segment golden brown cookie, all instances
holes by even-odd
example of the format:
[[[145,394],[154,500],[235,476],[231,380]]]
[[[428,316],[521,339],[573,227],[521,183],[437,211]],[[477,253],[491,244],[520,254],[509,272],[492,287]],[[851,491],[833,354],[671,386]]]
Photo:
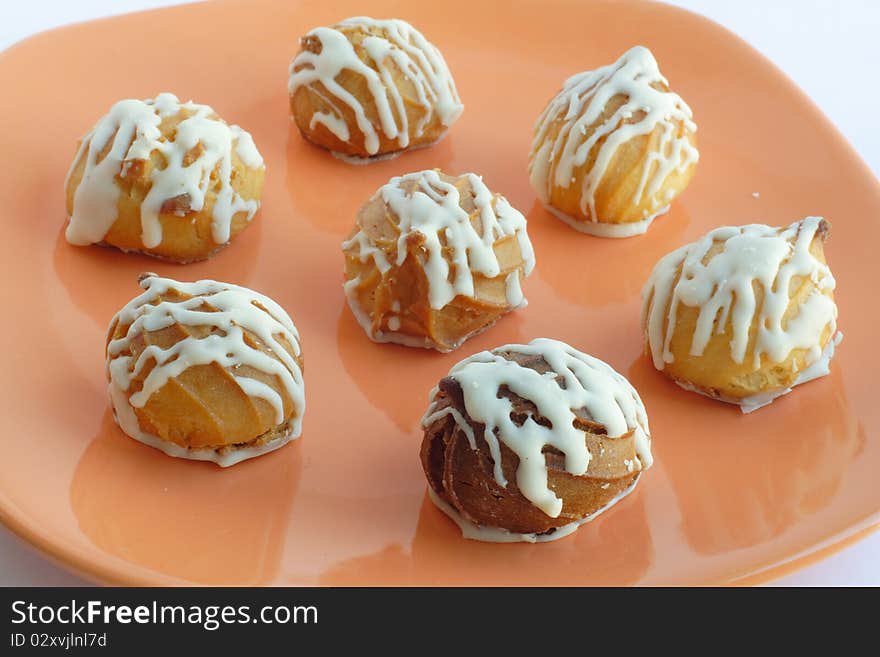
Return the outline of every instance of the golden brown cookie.
[[[294,121],[305,138],[344,159],[362,163],[410,149],[430,145],[441,138],[463,110],[451,74],[440,52],[415,28],[400,19],[377,20],[365,17],[348,18],[334,26],[316,28],[300,39],[300,51],[291,63],[289,81],[290,107]]]
[[[628,381],[605,363],[556,340],[537,339],[526,345],[508,345],[477,354],[458,363],[433,391],[431,403],[423,419],[424,436],[420,455],[434,503],[460,525],[465,537],[496,542],[553,540],[567,535],[632,491],[643,470],[652,464],[647,414],[639,397]]]
[[[125,433],[172,456],[200,460],[211,460],[224,467],[278,448],[300,435],[305,406],[302,353],[298,333],[286,312],[272,300],[247,288],[209,280],[185,283],[145,273],[140,280],[145,291],[120,310],[110,323],[106,352],[109,389],[116,420]]]
[[[66,239],[76,245],[101,244],[183,263],[206,259],[226,245],[249,224],[259,208],[265,169],[264,162],[250,135],[237,126],[226,124],[209,106],[178,102],[176,97],[165,92],[150,100],[124,100],[115,104],[104,118],[82,139],[65,183],[68,220]]]
[[[644,233],[655,217],[665,212],[673,200],[691,181],[699,156],[696,146],[696,128],[690,108],[679,96],[671,91],[651,52],[643,46],[635,46],[613,64],[572,76],[547,106],[536,124],[529,161],[530,180],[541,201],[550,212],[579,231],[605,237],[626,237]]]
[[[669,254],[659,261],[643,291],[642,323],[645,333],[646,347],[655,367],[683,387],[717,399],[740,405],[744,413],[754,410],[789,392],[792,387],[826,374],[840,335],[837,330],[837,308],[834,299],[835,280],[824,258],[824,242],[830,232],[830,224],[820,217],[809,217],[782,228],[759,225],[717,228],[700,239]]]
[[[472,173],[453,177],[436,170],[427,170],[394,178],[381,188],[359,211],[354,230],[342,246],[345,257],[345,291],[351,309],[370,339],[448,351],[490,326],[506,313],[525,304],[520,282],[533,270],[534,256],[524,217],[501,196],[490,191],[480,178]]]

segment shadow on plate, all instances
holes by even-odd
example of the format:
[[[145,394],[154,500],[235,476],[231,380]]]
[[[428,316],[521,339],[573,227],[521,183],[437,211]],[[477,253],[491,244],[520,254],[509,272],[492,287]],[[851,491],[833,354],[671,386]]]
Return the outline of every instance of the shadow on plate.
[[[478,582],[503,586],[580,585],[628,585],[637,583],[644,575],[654,559],[654,551],[642,497],[638,488],[633,494],[573,534],[557,541],[541,544],[494,544],[463,539],[457,526],[436,508],[425,493],[414,537],[409,548],[399,545],[390,546],[377,553],[348,560],[325,573],[321,580],[321,585],[405,585],[468,586]]]
[[[257,261],[262,239],[262,213],[258,213],[250,225],[225,248],[208,260],[184,265],[164,261],[140,254],[124,253],[112,247],[90,246],[73,246],[66,241],[63,227],[58,231],[53,257],[55,271],[73,304],[103,328],[108,325],[112,316],[129,300],[139,293],[137,280],[140,273],[150,271],[179,280],[190,281],[208,278],[247,286],[252,271]],[[130,292],[124,296],[117,292],[122,288]]]
[[[111,410],[105,411],[100,430],[85,451],[76,468],[70,488],[70,502],[82,532],[101,550],[139,566],[200,584],[257,585],[273,580],[279,566],[302,463],[297,440],[272,453],[223,470],[214,464],[171,458],[124,435],[114,422]]]
[[[865,444],[865,432],[849,409],[839,367],[832,366],[831,375],[800,387],[766,407],[744,416],[738,408],[683,390],[657,372],[647,358],[639,358],[629,370],[629,378],[642,396],[650,413],[655,457],[665,469],[680,506],[682,534],[697,553],[712,556],[769,541],[830,503],[837,493],[847,471]],[[686,417],[690,428],[683,432],[676,427]]]
[[[527,215],[529,232],[536,249],[537,259],[536,274],[548,283],[560,297],[580,305],[598,307],[637,299],[655,264],[662,256],[683,245],[685,231],[690,222],[686,207],[679,203],[674,203],[669,213],[656,219],[646,234],[623,239],[603,238],[579,233],[549,213],[540,202],[536,201]]]
[[[447,170],[453,158],[453,136],[449,135],[436,145],[403,153],[397,157],[361,165],[346,163],[332,156],[330,152],[305,140],[291,120],[288,135],[286,185],[294,210],[319,230],[336,235],[341,242],[352,230],[358,209],[371,198],[374,193],[392,177],[419,170],[437,168]],[[308,171],[308,175],[302,175],[302,171]]]
[[[465,342],[460,348],[450,353],[442,354],[431,349],[414,348],[393,344],[382,344],[371,341],[357,322],[347,304],[343,304],[338,323],[337,348],[345,370],[370,403],[385,414],[403,431],[408,433],[415,430],[427,407],[430,392],[455,363],[476,352],[503,344],[522,341],[520,326],[522,321],[517,312],[512,312],[501,318],[495,326]]]

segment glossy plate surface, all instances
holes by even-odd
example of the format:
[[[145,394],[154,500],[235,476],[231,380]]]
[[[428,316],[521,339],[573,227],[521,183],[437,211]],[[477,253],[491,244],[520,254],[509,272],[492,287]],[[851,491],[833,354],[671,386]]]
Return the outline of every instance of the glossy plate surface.
[[[328,3],[238,0],[180,7],[89,23],[39,35],[0,55],[0,152],[6,154],[0,183],[2,323],[0,514],[9,526],[65,565],[100,581],[146,584],[687,584],[765,581],[824,554],[872,528],[880,510],[876,332],[880,188],[866,166],[811,102],[770,63],[722,28],[700,17],[660,4],[544,1],[501,6],[456,0],[434,3],[347,1]],[[480,349],[539,336],[557,337],[605,360],[631,379],[648,407],[657,461],[632,496],[569,538],[542,545],[492,545],[469,542],[428,500],[418,457],[420,419],[431,387],[457,360]],[[251,286],[286,306],[303,335],[308,404],[302,439],[270,455],[223,471],[211,464],[173,460],[122,435],[108,408],[102,356],[107,322],[138,290],[135,277],[144,269],[186,280],[209,277]],[[640,353],[639,290],[658,257],[720,224],[788,223],[811,213],[834,222],[827,254],[836,276],[843,340],[830,375],[751,415],[682,391],[656,373]],[[476,172],[527,215],[539,265],[523,286],[531,304],[449,356],[369,342],[343,303],[340,246],[358,207],[391,176],[428,167]],[[163,90],[213,106],[223,117],[251,131],[269,166],[263,208],[255,223],[221,254],[202,264],[178,266],[95,247],[72,247],[64,241],[63,181],[78,138],[119,98],[153,96]],[[567,75],[613,61],[636,42],[650,46],[675,90],[695,109],[701,159],[692,187],[642,238],[603,240],[577,234],[542,210],[527,182],[526,163],[533,121]],[[367,168],[349,166],[304,142],[288,118],[286,67],[307,29],[358,14],[409,19],[443,51],[467,109],[444,142]]]

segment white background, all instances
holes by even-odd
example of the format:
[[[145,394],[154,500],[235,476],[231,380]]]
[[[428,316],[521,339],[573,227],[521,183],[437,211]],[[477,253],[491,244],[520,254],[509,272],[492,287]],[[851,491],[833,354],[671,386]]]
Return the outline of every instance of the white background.
[[[880,61],[880,1],[867,0],[670,0],[674,4],[705,15],[732,30],[767,56],[811,96],[855,147],[876,174],[880,175],[880,81],[877,74]],[[27,0],[23,2],[0,0],[0,50],[33,33],[68,23],[119,13],[179,3],[179,0]],[[880,585],[880,534],[878,530],[874,535],[819,563],[776,582],[785,585]],[[0,526],[0,586],[40,585],[55,586],[84,584],[82,580],[53,565],[30,549],[4,528]]]

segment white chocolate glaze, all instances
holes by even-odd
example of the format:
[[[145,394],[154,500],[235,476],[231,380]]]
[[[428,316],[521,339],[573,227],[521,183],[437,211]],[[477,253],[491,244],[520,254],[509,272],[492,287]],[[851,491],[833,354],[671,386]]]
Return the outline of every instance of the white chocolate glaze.
[[[291,427],[285,441],[300,436],[305,404],[304,381],[298,362],[284,347],[283,340],[292,347],[295,357],[300,355],[299,335],[288,314],[276,303],[267,297],[243,287],[209,280],[185,283],[150,274],[142,279],[141,286],[146,290],[120,310],[111,322],[111,328],[117,324],[128,327],[124,337],[111,340],[107,347],[109,390],[117,421],[125,433],[142,442],[155,446],[169,442],[142,431],[134,409],[144,407],[151,396],[189,367],[216,363],[228,369],[245,394],[265,400],[274,409],[276,422],[280,425],[285,421],[285,405],[281,395],[271,387],[256,379],[234,374],[238,366],[246,365],[277,379],[294,405],[289,420]],[[128,353],[132,339],[144,332],[160,330],[176,324],[185,326],[214,327],[220,330],[200,338],[190,334],[166,350],[150,344],[135,358]],[[233,450],[241,456],[234,457],[225,450],[203,449],[194,450],[169,444],[159,448],[174,456],[217,461],[238,461],[281,446],[276,439],[262,446]],[[128,392],[134,379],[148,366],[152,366],[140,389],[132,394]],[[171,291],[177,291],[190,297],[179,301],[157,300]],[[271,354],[251,345],[254,335]]]
[[[302,49],[290,64],[288,88],[291,97],[302,86],[320,94],[334,113],[321,112],[312,116],[310,124],[322,123],[341,141],[350,143],[352,127],[345,124],[340,105],[348,107],[354,115],[357,129],[363,134],[365,150],[372,156],[378,152],[380,144],[379,131],[389,140],[395,140],[402,150],[410,144],[410,136],[419,137],[436,114],[443,126],[450,127],[463,110],[451,74],[440,52],[415,28],[400,19],[379,20],[366,17],[352,17],[333,27],[319,27],[310,31],[307,36],[318,40],[322,46],[318,54]],[[373,124],[360,100],[336,80],[343,71],[355,73],[363,78],[378,116],[378,125]],[[369,61],[363,61],[342,29],[382,32],[383,36],[368,34],[361,43]],[[404,97],[394,80],[394,71],[402,72],[415,89],[416,98]],[[415,103],[424,111],[417,125],[410,127],[405,105]],[[326,94],[315,88],[319,83]]]
[[[158,164],[150,169],[150,188],[140,206],[143,245],[147,248],[156,248],[163,238],[160,220],[163,205],[172,199],[184,197],[191,212],[203,210],[209,190],[214,194],[212,213],[212,238],[216,244],[229,242],[232,219],[241,212],[250,221],[259,207],[259,201],[244,199],[234,190],[231,182],[233,170],[232,157],[233,150],[245,166],[252,169],[264,169],[264,162],[249,133],[220,119],[210,107],[189,102],[181,103],[173,94],[161,93],[155,99],[118,101],[82,140],[68,175],[67,182],[82,158],[87,158],[82,179],[75,192],[73,210],[66,232],[66,238],[71,244],[84,245],[101,242],[116,220],[121,192],[116,180],[135,162],[149,160],[154,152],[161,154],[164,166]],[[165,138],[160,130],[161,121],[179,114],[186,116],[177,126],[173,140]],[[200,145],[201,151],[193,161],[188,160]]]
[[[685,134],[677,135],[681,124],[690,132],[697,131],[690,108],[677,94],[657,88],[667,85],[650,50],[642,46],[635,46],[622,55],[614,64],[574,75],[567,80],[558,95],[552,99],[536,123],[529,167],[530,180],[541,201],[548,206],[553,187],[567,189],[578,180],[575,171],[587,162],[591,153],[595,151],[595,162],[581,179],[580,210],[594,222],[602,222],[596,211],[595,194],[618,148],[633,138],[658,132],[659,143],[642,164],[642,175],[632,203],[639,204],[643,197],[653,199],[655,217],[671,199],[658,197],[664,181],[673,171],[682,173],[698,161],[699,153]],[[611,100],[619,96],[626,98],[623,104],[601,124],[596,125]],[[561,125],[555,139],[548,138],[551,131],[559,121]]]
[[[686,390],[720,401],[739,406],[743,414],[747,414],[764,407],[770,404],[778,398],[791,392],[795,387],[830,374],[830,363],[835,351],[836,346],[842,341],[843,335],[839,330],[828,342],[819,359],[800,371],[790,387],[760,393],[740,398],[734,398],[721,395],[709,395],[701,389],[681,381],[674,381],[678,386]]]
[[[521,275],[518,269],[509,273],[505,279],[506,293],[506,298],[509,305],[514,308],[518,308],[527,305],[527,301],[524,296],[521,286]]]
[[[378,162],[393,160],[401,156],[404,151],[400,150],[367,157],[362,157],[354,156],[332,150],[329,150],[330,154],[335,158],[348,164],[359,166],[367,165]],[[407,151],[415,151],[431,147],[444,139],[446,135],[444,131],[436,140],[408,147]]]
[[[587,222],[573,218],[551,206],[548,204],[544,206],[546,210],[571,227],[580,232],[594,236],[609,238],[625,238],[644,234],[655,219],[668,211],[670,206],[663,207],[655,213],[640,221],[621,223]]]
[[[523,260],[522,276],[528,276],[535,266],[534,251],[528,236],[525,218],[501,196],[492,194],[480,177],[471,173],[465,175],[468,179],[479,221],[473,223],[468,213],[461,207],[459,190],[452,184],[443,180],[437,170],[426,170],[393,178],[376,193],[397,217],[399,233],[395,258],[393,264],[382,249],[372,243],[370,238],[362,229],[341,244],[344,251],[353,253],[363,262],[372,261],[381,274],[386,274],[394,265],[401,266],[408,256],[407,239],[413,232],[424,236],[424,256],[419,263],[427,276],[429,304],[435,310],[441,309],[460,295],[475,298],[474,272],[493,279],[503,273],[494,246],[500,238],[515,237]],[[347,298],[358,321],[371,338],[380,342],[396,342],[414,346],[435,347],[430,341],[397,334],[392,331],[383,333],[358,304],[355,292],[361,281],[358,277],[344,283]],[[507,301],[511,308],[522,307],[527,303],[520,285],[520,274],[519,269],[509,272],[505,280]]]
[[[333,157],[347,164],[359,166],[395,159],[401,155],[402,151],[395,151],[366,158],[354,156],[331,150],[330,153]]]
[[[819,340],[830,325],[832,337],[836,331],[837,308],[832,298],[822,292],[835,290],[835,280],[829,268],[810,252],[810,246],[822,222],[820,217],[809,217],[783,228],[755,224],[738,227],[721,227],[663,257],[657,264],[643,290],[642,322],[655,367],[659,370],[675,360],[670,347],[680,305],[700,309],[689,353],[700,357],[713,334],[723,333],[729,324],[731,329],[730,356],[735,363],[744,363],[748,349],[752,349],[752,366],[756,371],[764,358],[772,363],[783,362],[794,349],[808,349],[807,366],[820,359],[824,346]],[[794,316],[783,322],[790,300],[790,283],[796,278],[810,279],[816,288],[803,302]],[[755,285],[763,289],[763,301],[759,306],[755,292]],[[722,245],[719,252],[709,256],[709,251],[718,244]]]
[[[522,533],[512,532],[499,527],[480,525],[464,517],[455,509],[439,497],[435,491],[428,485],[429,498],[441,511],[458,525],[464,538],[483,542],[504,543],[522,542],[529,543],[541,543],[554,541],[572,534],[582,525],[591,521],[609,509],[631,493],[634,489],[641,475],[635,477],[631,485],[619,493],[605,505],[593,513],[583,518],[561,526],[550,532],[538,534],[534,533]]]
[[[462,391],[465,409],[471,421],[486,426],[483,435],[494,463],[494,477],[499,485],[506,487],[508,483],[503,473],[500,442],[512,450],[519,459],[515,482],[522,494],[549,517],[559,517],[563,503],[549,487],[547,466],[542,449],[551,445],[565,455],[565,471],[577,476],[585,475],[592,457],[586,445],[584,431],[575,427],[576,411],[584,411],[597,423],[605,427],[609,438],[616,438],[632,432],[638,461],[631,468],[645,469],[651,466],[650,434],[646,411],[638,394],[628,381],[603,361],[578,351],[557,340],[538,338],[525,345],[505,345],[494,350],[477,353],[454,366],[447,375],[456,380]],[[530,420],[518,427],[511,417],[513,406],[511,400],[498,394],[503,386],[535,405],[539,414],[550,421],[551,429]],[[432,401],[421,423],[425,429],[438,419],[450,414],[467,437],[472,448],[477,449],[472,427],[458,411],[450,406],[437,410],[437,387],[432,392]],[[502,351],[542,357],[552,371],[543,374],[502,357]],[[565,383],[563,388],[557,380],[560,376]]]

